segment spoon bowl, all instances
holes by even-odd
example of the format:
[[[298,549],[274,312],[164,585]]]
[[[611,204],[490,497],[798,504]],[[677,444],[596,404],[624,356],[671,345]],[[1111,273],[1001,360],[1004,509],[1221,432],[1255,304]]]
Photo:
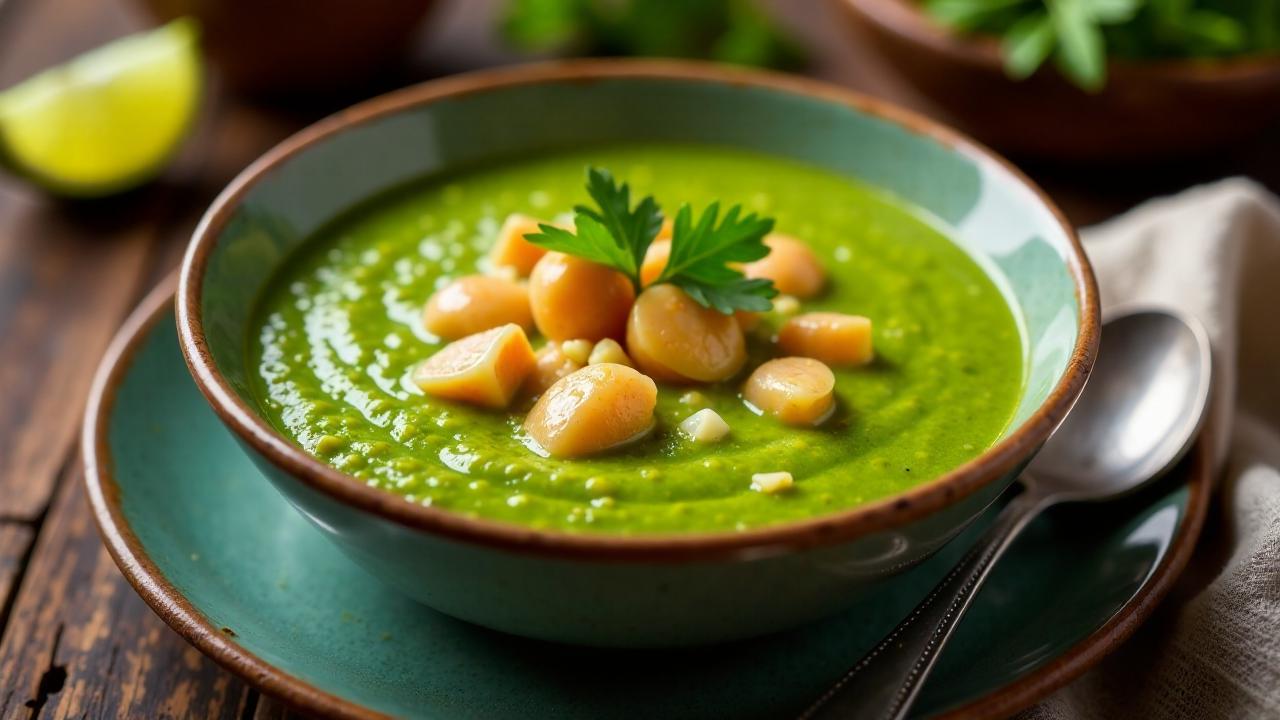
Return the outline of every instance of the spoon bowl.
[[[1085,392],[1057,431],[1031,463],[1021,482],[1058,501],[1106,500],[1131,493],[1167,472],[1188,450],[1204,421],[1211,386],[1210,347],[1206,331],[1196,318],[1168,309],[1135,309],[1107,320],[1103,327],[1103,346]]]

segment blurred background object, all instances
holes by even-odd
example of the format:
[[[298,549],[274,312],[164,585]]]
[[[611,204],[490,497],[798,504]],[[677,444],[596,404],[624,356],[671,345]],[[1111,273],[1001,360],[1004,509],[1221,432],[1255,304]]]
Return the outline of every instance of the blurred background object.
[[[940,118],[1011,155],[1061,162],[1115,164],[1202,156],[1250,137],[1280,121],[1280,2],[1273,0],[952,0],[836,0],[856,30],[849,42],[871,44],[898,75],[934,102]]]
[[[141,0],[142,4],[161,22],[181,17],[194,17],[202,25],[204,49],[228,84],[241,92],[276,100],[305,95],[331,95],[353,91],[404,59],[422,20],[434,4],[434,0],[184,0]]]
[[[596,56],[640,56],[706,59],[751,66],[791,70],[804,66],[804,51],[752,0],[526,0],[508,0],[501,23],[506,38],[517,48],[542,52]]]
[[[192,125],[201,96],[202,72],[197,44],[198,28],[188,19],[177,19],[164,27],[123,37],[40,73],[0,93],[0,164],[51,192],[70,197],[99,197],[129,190],[163,172]]]

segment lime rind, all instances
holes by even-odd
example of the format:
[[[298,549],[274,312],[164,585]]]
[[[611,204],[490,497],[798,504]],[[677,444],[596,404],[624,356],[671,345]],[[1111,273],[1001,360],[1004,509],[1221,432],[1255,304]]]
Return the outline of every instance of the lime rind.
[[[197,49],[197,25],[184,18],[149,32],[123,38],[45,71],[0,94],[0,162],[35,183],[58,194],[81,197],[102,196],[129,189],[154,177],[163,169],[189,131],[197,112],[202,83],[201,64]]]

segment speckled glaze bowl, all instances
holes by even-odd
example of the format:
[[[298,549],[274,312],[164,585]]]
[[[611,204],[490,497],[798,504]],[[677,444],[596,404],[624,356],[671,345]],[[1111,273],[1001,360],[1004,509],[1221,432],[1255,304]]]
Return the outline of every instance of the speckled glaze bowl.
[[[314,125],[287,140],[243,172],[215,202],[198,227],[184,262],[177,301],[180,344],[198,387],[247,452],[293,506],[370,573],[437,610],[485,626],[525,636],[588,645],[634,647],[702,644],[765,634],[829,615],[876,591],[884,579],[923,560],[955,536],[1001,493],[1059,423],[1082,389],[1096,352],[1099,328],[1096,286],[1079,242],[1057,209],[1014,168],[968,140],[920,117],[840,89],[799,79],[687,63],[587,61],[510,69],[449,78],[374,99]],[[810,162],[874,185],[936,216],[1003,287],[1025,330],[1027,375],[1015,419],[1003,438],[972,462],[890,499],[798,522],[736,533],[622,536],[532,530],[414,504],[358,481],[308,455],[263,420],[248,389],[253,369],[246,364],[249,314],[276,266],[328,220],[379,192],[407,181],[526,153],[615,141],[671,140],[739,146]]]

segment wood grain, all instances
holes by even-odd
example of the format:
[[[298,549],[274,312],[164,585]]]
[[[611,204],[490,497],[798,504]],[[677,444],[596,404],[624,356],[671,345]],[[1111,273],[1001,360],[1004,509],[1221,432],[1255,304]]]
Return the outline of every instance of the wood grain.
[[[125,582],[101,545],[82,495],[79,458],[73,450],[85,394],[103,348],[137,298],[176,266],[190,231],[205,206],[234,173],[300,123],[290,116],[250,109],[236,110],[233,123],[219,121],[228,105],[219,101],[215,83],[201,123],[184,154],[161,182],[123,197],[87,203],[58,202],[11,180],[0,180],[0,337],[0,396],[6,399],[0,411],[0,718],[127,717],[252,717],[258,695],[193,649],[156,617]],[[0,69],[0,86],[141,25],[124,3],[77,0],[10,0],[4,16],[22,22],[23,33],[0,27]],[[48,508],[57,487],[57,504]]]
[[[14,607],[0,650],[0,718],[238,718],[249,700],[243,682],[226,673],[176,635],[148,608],[121,576],[102,545],[89,514],[81,483],[81,469],[77,463],[63,483],[33,554],[23,588]]]
[[[259,695],[254,710],[252,720],[305,720],[308,716],[290,708],[281,701],[265,695]]]
[[[59,469],[67,458],[96,360],[137,293],[137,286],[155,236],[155,224],[138,218],[153,218],[167,206],[160,193],[144,192],[127,198],[125,203],[68,203],[55,201],[9,180],[0,185],[0,338],[0,397],[5,398],[5,410],[0,416],[0,519],[35,521],[46,507]],[[11,34],[0,48],[0,87],[69,56],[129,27],[128,15],[118,5],[77,0],[42,0],[5,8],[30,31]]]
[[[0,254],[6,257],[0,268],[0,346],[0,396],[5,398],[6,411],[0,419],[0,516],[5,519],[35,521],[45,508],[59,470],[68,456],[95,364],[137,294],[155,236],[155,224],[134,225],[118,217],[88,214],[71,217],[44,204],[0,215]]]
[[[0,629],[5,626],[22,571],[35,533],[31,526],[20,523],[0,523]]]

